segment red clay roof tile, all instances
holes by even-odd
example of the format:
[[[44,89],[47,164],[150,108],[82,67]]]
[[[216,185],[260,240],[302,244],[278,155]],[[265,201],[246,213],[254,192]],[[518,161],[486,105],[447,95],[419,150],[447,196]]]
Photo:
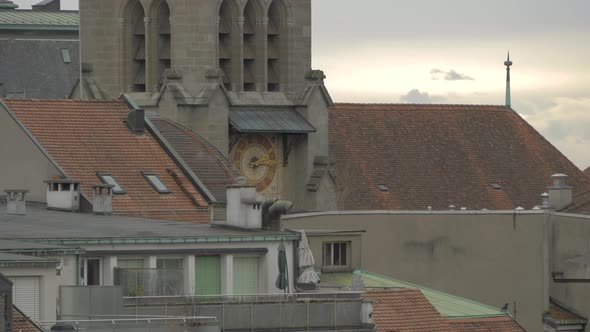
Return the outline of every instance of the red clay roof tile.
[[[553,319],[565,323],[577,323],[581,321],[587,321],[587,318],[585,318],[553,300],[551,300],[549,310],[549,316]]]
[[[540,196],[551,182],[550,176],[556,173],[564,173],[569,175],[568,183],[574,187],[574,194],[590,191],[590,179],[516,113],[508,108],[501,106],[463,105],[362,104],[335,104],[330,111],[330,156],[336,163],[336,177],[342,188],[340,209],[359,210],[426,210],[429,206],[436,210],[446,210],[451,205],[473,209],[513,209],[520,206],[529,209],[541,204]],[[389,191],[380,191],[378,184],[386,185]]]
[[[4,101],[22,123],[63,169],[69,178],[82,181],[82,191],[91,201],[92,197],[91,186],[100,183],[97,172],[110,172],[127,194],[114,196],[113,209],[116,214],[173,220],[200,222],[209,222],[210,211],[205,201],[195,190],[189,197],[184,188],[176,182],[168,170],[176,170],[177,166],[153,137],[146,131],[139,135],[132,133],[127,127],[125,122],[129,109],[123,101],[69,100],[6,99]],[[141,172],[154,172],[173,194],[158,194],[143,176]]]
[[[12,313],[12,331],[29,332],[38,332],[43,331],[39,327],[32,322],[26,315],[15,306],[13,304]]]
[[[377,332],[387,332],[391,331],[400,332],[422,332],[426,331],[435,332],[447,332],[451,331],[448,323],[425,297],[420,290],[416,289],[406,288],[402,289],[378,290],[367,291],[363,297],[373,300],[373,318],[377,327]]]
[[[526,332],[512,317],[489,317],[487,318],[454,319],[450,319],[448,320],[453,332]]]

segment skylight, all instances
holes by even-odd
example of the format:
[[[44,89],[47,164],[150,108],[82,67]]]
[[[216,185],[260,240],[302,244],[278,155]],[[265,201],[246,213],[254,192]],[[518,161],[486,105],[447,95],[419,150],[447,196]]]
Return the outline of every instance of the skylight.
[[[101,180],[104,183],[109,185],[113,185],[113,193],[116,194],[124,194],[125,192],[123,189],[115,179],[110,173],[102,173],[100,172],[96,174]]]
[[[501,190],[502,189],[502,185],[498,183],[493,183],[490,185],[494,188],[493,189],[497,190]]]
[[[388,192],[388,187],[386,185],[382,184],[379,184],[377,185],[379,189],[383,192]]]
[[[65,48],[62,48],[61,51],[62,59],[64,63],[68,64],[72,62],[71,57],[70,50]]]
[[[162,194],[171,193],[171,192],[160,179],[155,173],[151,172],[142,172],[143,175],[150,184],[158,193]]]

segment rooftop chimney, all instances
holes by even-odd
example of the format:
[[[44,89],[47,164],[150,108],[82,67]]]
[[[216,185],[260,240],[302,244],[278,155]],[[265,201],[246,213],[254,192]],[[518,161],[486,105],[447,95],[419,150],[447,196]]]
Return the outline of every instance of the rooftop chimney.
[[[262,229],[262,206],[263,200],[258,197],[255,186],[249,185],[244,177],[237,178],[236,184],[228,186],[227,193],[227,220],[225,225],[242,228],[255,229]]]
[[[131,131],[137,134],[139,134],[143,133],[145,126],[145,113],[143,109],[134,109],[129,112],[127,118],[127,125]]]
[[[58,180],[48,180],[44,182],[47,184],[47,208],[52,210],[71,211],[80,211],[80,182],[78,181],[63,179]]]
[[[15,215],[26,215],[26,204],[25,195],[30,191],[26,190],[5,190],[7,203],[7,213]]]
[[[549,200],[549,208],[555,210],[560,210],[566,207],[572,203],[572,187],[566,184],[566,180],[568,176],[564,174],[555,174],[551,177],[554,183],[548,188]]]
[[[113,191],[114,185],[103,184],[99,184],[92,187],[93,191],[93,213],[101,215],[107,215],[112,213],[112,205]]]

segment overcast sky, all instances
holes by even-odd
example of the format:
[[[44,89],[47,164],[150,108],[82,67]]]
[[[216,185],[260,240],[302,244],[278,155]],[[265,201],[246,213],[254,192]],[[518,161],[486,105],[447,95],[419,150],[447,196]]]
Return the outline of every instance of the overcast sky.
[[[515,64],[512,68],[513,108],[583,170],[590,165],[590,0],[405,0],[367,0],[362,2],[350,0],[313,0],[313,68],[324,70],[328,78],[326,84],[336,102],[394,102],[504,104],[505,68],[503,64],[508,48]],[[76,8],[76,0],[62,0],[66,9]],[[36,2],[35,0],[15,1],[21,4]]]

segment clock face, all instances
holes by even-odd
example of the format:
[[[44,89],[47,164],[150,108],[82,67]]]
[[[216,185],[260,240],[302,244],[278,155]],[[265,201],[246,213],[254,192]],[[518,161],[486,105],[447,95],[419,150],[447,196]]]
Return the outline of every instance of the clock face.
[[[277,153],[270,139],[261,135],[247,135],[242,137],[232,150],[231,159],[241,175],[247,178],[252,185],[256,185],[257,191],[262,192],[267,189],[274,180],[278,164]]]

